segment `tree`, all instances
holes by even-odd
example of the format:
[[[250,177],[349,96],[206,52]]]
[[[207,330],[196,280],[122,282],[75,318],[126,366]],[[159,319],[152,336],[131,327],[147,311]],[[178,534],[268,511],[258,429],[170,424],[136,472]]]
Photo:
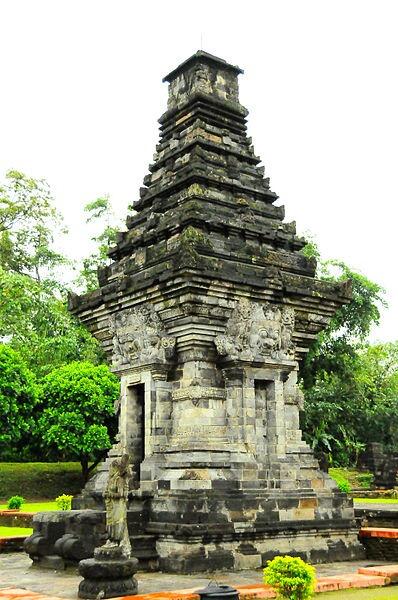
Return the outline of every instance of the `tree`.
[[[87,360],[97,363],[102,359],[102,353],[97,342],[91,335],[67,310],[65,301],[55,295],[52,284],[45,281],[39,282],[28,276],[5,271],[0,268],[0,335],[9,345],[20,353],[31,369],[41,376],[56,367],[75,360]]]
[[[34,179],[16,170],[7,172],[5,183],[0,186],[0,341],[5,341],[22,355],[31,369],[40,375],[57,366],[76,360],[90,360],[97,363],[102,357],[97,341],[68,313],[66,306],[66,291],[59,279],[58,267],[69,263],[66,258],[54,250],[54,235],[61,230],[61,218],[54,206],[54,202],[47,182],[42,179]]]
[[[359,433],[363,438],[365,442],[381,442],[386,450],[398,451],[398,342],[393,343],[378,344],[366,346],[358,352],[358,364],[356,379],[360,394],[358,398],[358,406],[363,405],[363,418],[360,423]]]
[[[33,413],[38,401],[38,390],[33,373],[28,368],[18,353],[5,345],[0,343],[0,459],[5,460],[14,459],[16,454],[20,452],[29,435],[34,423]]]
[[[44,378],[41,387],[41,401],[43,411],[39,421],[39,427],[42,436],[43,446],[49,450],[54,449],[61,453],[63,457],[69,457],[80,461],[82,468],[83,480],[87,480],[90,472],[103,457],[105,452],[111,445],[112,438],[116,431],[116,421],[114,413],[114,405],[119,395],[119,381],[105,365],[95,366],[86,362],[75,362],[54,370]],[[94,463],[89,467],[91,459]]]
[[[347,360],[355,355],[357,346],[368,337],[371,327],[378,324],[380,319],[380,306],[386,306],[383,288],[363,275],[353,270],[341,261],[332,260],[324,261],[320,259],[319,252],[314,242],[310,242],[302,251],[307,258],[314,257],[317,261],[317,277],[326,281],[339,282],[350,280],[352,289],[352,300],[338,309],[326,329],[318,335],[301,367],[301,375],[306,389],[314,383],[314,377],[322,370],[329,372],[339,372],[347,368]]]
[[[78,282],[82,285],[85,291],[90,291],[98,287],[98,281],[97,274],[98,268],[105,266],[111,262],[108,256],[109,248],[116,243],[117,234],[121,227],[121,223],[117,221],[112,209],[109,196],[105,195],[86,205],[84,209],[87,215],[86,223],[91,223],[96,225],[101,224],[101,231],[96,235],[91,238],[95,245],[95,250],[91,255],[84,259]]]
[[[355,355],[346,359],[345,368],[337,372],[320,371],[315,379],[315,383],[305,390],[305,403],[304,422],[305,436],[315,449],[329,452],[335,464],[343,466],[355,465],[359,454],[369,442],[381,442],[386,449],[398,451],[398,343],[366,345],[357,348]]]
[[[305,256],[319,259],[317,276],[328,281],[342,281],[350,279],[352,287],[352,301],[338,310],[326,329],[320,333],[302,364],[300,371],[305,398],[305,405],[302,417],[302,426],[305,438],[317,452],[327,452],[338,465],[356,461],[359,453],[364,447],[368,438],[364,433],[369,424],[364,415],[369,389],[364,389],[364,353],[367,348],[364,344],[371,327],[379,322],[381,306],[385,304],[383,296],[384,290],[365,276],[354,271],[340,261],[321,261],[316,247],[312,242],[304,250]]]
[[[64,256],[54,249],[54,234],[64,232],[61,227],[62,220],[54,205],[49,186],[44,179],[35,179],[15,170],[7,171],[5,182],[0,187],[0,266],[7,271],[29,276],[39,282],[45,279],[54,281],[54,269],[67,262]]]

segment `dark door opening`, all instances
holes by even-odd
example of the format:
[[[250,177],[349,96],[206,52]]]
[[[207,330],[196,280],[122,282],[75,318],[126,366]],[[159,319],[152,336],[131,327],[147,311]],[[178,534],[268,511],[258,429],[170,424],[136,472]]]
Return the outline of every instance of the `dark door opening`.
[[[144,384],[140,384],[129,387],[127,414],[128,423],[127,428],[129,435],[128,445],[132,460],[133,476],[138,485],[140,481],[140,465],[145,457],[145,388]]]
[[[268,460],[268,428],[269,424],[268,421],[268,394],[270,382],[265,380],[255,380],[255,424],[256,446],[256,451],[257,457],[263,464],[267,464]]]

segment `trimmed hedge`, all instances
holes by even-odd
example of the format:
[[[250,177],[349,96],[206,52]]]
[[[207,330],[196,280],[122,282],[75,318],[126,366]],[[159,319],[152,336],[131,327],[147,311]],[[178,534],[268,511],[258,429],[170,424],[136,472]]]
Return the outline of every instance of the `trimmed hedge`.
[[[366,479],[371,480],[373,475],[369,472],[360,471],[354,468],[329,468],[328,473],[337,483],[342,480],[346,480],[350,484],[351,488],[356,489],[369,489]]]
[[[77,495],[83,486],[80,463],[74,462],[67,462],[63,463],[0,463],[0,501],[5,501],[11,496],[18,494],[29,500],[38,499],[53,499],[58,496],[65,493],[73,495]]]

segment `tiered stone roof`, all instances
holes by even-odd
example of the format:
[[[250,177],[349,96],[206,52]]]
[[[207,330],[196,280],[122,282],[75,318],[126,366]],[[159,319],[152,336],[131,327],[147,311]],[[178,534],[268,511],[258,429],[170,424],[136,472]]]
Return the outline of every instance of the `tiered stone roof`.
[[[134,212],[127,219],[127,230],[119,233],[116,246],[108,252],[113,264],[99,271],[100,289],[83,296],[71,298],[70,306],[104,342],[107,348],[104,314],[110,314],[124,307],[145,301],[169,300],[169,307],[189,301],[192,306],[202,295],[248,296],[256,300],[287,304],[296,309],[295,339],[298,355],[304,353],[317,332],[324,327],[337,308],[349,298],[349,287],[315,280],[315,260],[304,257],[301,251],[306,242],[296,235],[295,223],[284,222],[284,206],[274,205],[278,197],[270,188],[270,182],[246,132],[246,119],[248,112],[239,102],[238,79],[241,69],[203,51],[198,51],[164,78],[169,84],[168,110],[160,117],[160,140],[138,199],[132,206]],[[162,315],[167,322],[171,317],[162,305]],[[214,326],[217,331],[217,315]]]

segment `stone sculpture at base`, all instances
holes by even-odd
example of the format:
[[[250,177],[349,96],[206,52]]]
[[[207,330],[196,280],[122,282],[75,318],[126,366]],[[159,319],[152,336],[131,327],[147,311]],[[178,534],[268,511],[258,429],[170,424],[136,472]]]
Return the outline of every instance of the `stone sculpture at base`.
[[[127,521],[127,508],[129,484],[132,474],[132,470],[129,464],[129,458],[128,454],[124,454],[119,458],[113,459],[110,466],[107,486],[104,493],[106,512],[106,524],[108,539],[103,549],[111,549],[115,547],[120,547],[125,557],[129,558],[131,554],[131,547],[128,530]]]
[[[260,567],[276,554],[292,554],[314,562],[354,559],[361,555],[352,503],[327,474],[321,471],[312,451],[302,439],[298,420],[303,398],[297,383],[299,365],[318,333],[325,328],[339,307],[350,301],[350,284],[316,280],[316,263],[301,252],[307,242],[296,235],[295,223],[284,222],[284,213],[247,135],[247,110],[239,103],[239,68],[200,50],[167,75],[169,98],[166,112],[160,118],[160,141],[132,212],[109,255],[112,263],[99,271],[99,288],[82,296],[70,296],[70,309],[99,340],[121,382],[119,441],[74,502],[74,509],[104,510],[109,468],[124,448],[129,453],[131,470],[127,516],[133,556],[139,560],[139,569],[185,572]]]
[[[124,454],[119,458],[114,459],[110,464],[108,482],[104,493],[106,509],[106,524],[108,539],[104,545],[94,550],[94,558],[82,560],[79,564],[79,572],[84,578],[80,584],[78,594],[80,598],[109,598],[137,594],[137,583],[134,577],[137,568],[138,560],[130,557],[131,549],[127,525],[127,502],[129,482],[131,475],[131,469],[128,454]]]

